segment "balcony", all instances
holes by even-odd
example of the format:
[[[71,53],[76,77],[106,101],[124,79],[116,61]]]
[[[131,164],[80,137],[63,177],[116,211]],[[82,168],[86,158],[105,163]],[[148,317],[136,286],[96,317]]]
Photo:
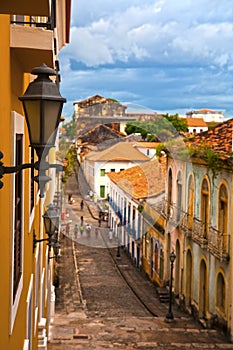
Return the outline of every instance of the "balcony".
[[[14,15],[12,14],[23,15],[29,15],[46,16],[50,16],[50,0],[42,0],[38,1],[26,0],[4,0],[0,2],[0,13],[3,14],[7,14]]]
[[[54,35],[53,30],[50,30],[51,26],[49,22],[47,17],[32,18],[34,20],[29,22],[19,21],[17,16],[13,16],[12,21],[10,28],[10,44],[11,50],[14,55],[19,62],[25,72],[31,72],[32,68],[39,66],[43,63],[47,64],[50,67],[54,67]]]
[[[184,234],[188,238],[192,239],[196,243],[202,248],[207,250],[214,256],[219,260],[227,262],[229,261],[229,254],[228,252],[230,244],[229,239],[229,235],[223,233],[219,231],[215,228],[205,223],[197,218],[190,215],[188,213],[178,209],[176,206],[164,202],[164,204],[162,208],[162,212],[165,216],[167,221],[175,227],[178,227]]]

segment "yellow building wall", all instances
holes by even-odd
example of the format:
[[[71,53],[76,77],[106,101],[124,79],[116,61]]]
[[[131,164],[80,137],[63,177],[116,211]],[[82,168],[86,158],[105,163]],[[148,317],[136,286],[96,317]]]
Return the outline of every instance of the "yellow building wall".
[[[0,193],[0,223],[1,227],[0,244],[1,249],[0,260],[0,273],[1,277],[0,298],[0,308],[1,312],[0,323],[1,334],[0,339],[0,349],[9,350],[22,349],[24,340],[26,336],[27,308],[27,298],[31,275],[34,274],[35,263],[32,249],[33,235],[33,227],[38,235],[40,231],[40,211],[38,207],[39,203],[35,206],[35,215],[33,223],[30,228],[30,170],[24,170],[24,241],[23,264],[23,287],[11,336],[9,333],[10,327],[10,321],[11,265],[11,241],[12,227],[11,208],[12,204],[11,185],[12,179],[14,175],[5,174],[2,180],[4,185]],[[4,155],[2,161],[5,166],[13,165],[11,157],[11,141],[12,136],[11,129],[11,112],[15,111],[23,116],[23,109],[18,97],[23,94],[29,82],[30,77],[29,74],[24,74],[20,64],[10,51],[10,16],[6,15],[0,15],[0,28],[1,38],[0,42],[1,62],[1,71],[0,92],[1,96],[0,103],[1,118],[0,129],[0,150]],[[24,159],[24,163],[30,162],[30,158],[29,140],[25,120],[24,125],[25,136]],[[35,337],[33,344],[33,349],[37,349]],[[34,333],[34,319],[33,321],[33,335]],[[32,291],[32,298],[35,292]]]

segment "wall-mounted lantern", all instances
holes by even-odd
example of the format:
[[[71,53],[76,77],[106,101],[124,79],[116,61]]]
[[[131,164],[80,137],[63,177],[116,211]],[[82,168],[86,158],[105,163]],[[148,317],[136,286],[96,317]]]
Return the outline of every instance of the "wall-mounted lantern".
[[[50,164],[45,160],[50,148],[54,146],[58,127],[60,120],[63,104],[67,100],[60,95],[57,85],[49,77],[57,74],[55,71],[43,64],[41,66],[33,69],[31,73],[38,76],[35,80],[30,83],[24,95],[18,98],[22,101],[28,129],[30,141],[30,146],[35,150],[38,157],[38,161],[32,164],[22,164],[11,167],[4,166],[2,162],[0,161],[0,179],[7,173],[14,173],[27,168],[33,168],[38,171],[38,175],[34,179],[38,184],[40,191],[40,197],[43,197],[46,183],[50,180],[50,177],[46,175],[46,171],[50,168],[55,168],[62,172],[63,166],[56,164]],[[0,190],[3,186],[3,182],[0,180]],[[2,152],[0,152],[0,160],[3,158]]]

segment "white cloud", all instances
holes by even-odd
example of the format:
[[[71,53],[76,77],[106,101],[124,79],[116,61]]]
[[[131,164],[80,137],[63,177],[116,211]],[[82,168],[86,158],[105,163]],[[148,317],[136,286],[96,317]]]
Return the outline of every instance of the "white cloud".
[[[231,84],[233,72],[233,8],[229,0],[185,0],[149,0],[145,1],[141,0],[88,0],[88,7],[86,0],[73,1],[71,43],[63,49],[59,55],[61,63],[61,70],[63,78],[62,89],[67,92],[70,100],[81,99],[96,93],[124,100],[131,98],[133,103],[144,104],[149,108],[161,108],[161,104],[170,109],[185,103],[188,107],[196,103],[212,101],[214,105],[220,104],[219,109],[224,108],[224,100],[229,110],[230,102],[226,95],[233,96]],[[216,88],[208,89],[212,83]]]

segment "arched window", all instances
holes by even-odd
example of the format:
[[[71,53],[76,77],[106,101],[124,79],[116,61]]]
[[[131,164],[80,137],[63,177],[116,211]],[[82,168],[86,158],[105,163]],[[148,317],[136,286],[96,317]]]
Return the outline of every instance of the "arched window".
[[[187,209],[188,217],[188,228],[191,229],[192,229],[193,225],[194,211],[194,180],[192,175],[189,176],[188,185],[188,211]]]
[[[203,224],[203,232],[202,232],[204,237],[207,237],[209,220],[209,212],[210,208],[209,206],[210,198],[210,194],[209,185],[207,180],[206,178],[202,181],[201,192],[201,220]]]
[[[217,277],[217,291],[216,300],[216,304],[218,308],[225,312],[226,300],[226,287],[224,278],[222,273],[220,272]]]
[[[155,271],[158,271],[158,246],[156,243],[154,253],[154,267]]]
[[[172,171],[173,170],[169,169],[168,180],[168,213],[169,217],[171,213],[172,197]]]
[[[218,211],[218,229],[221,233],[226,234],[227,232],[228,213],[228,193],[225,185],[223,184],[222,184],[219,191],[219,201],[218,206],[219,204]]]
[[[181,172],[178,173],[177,182],[177,212],[176,217],[177,221],[179,221],[181,217],[182,200],[182,181]]]

